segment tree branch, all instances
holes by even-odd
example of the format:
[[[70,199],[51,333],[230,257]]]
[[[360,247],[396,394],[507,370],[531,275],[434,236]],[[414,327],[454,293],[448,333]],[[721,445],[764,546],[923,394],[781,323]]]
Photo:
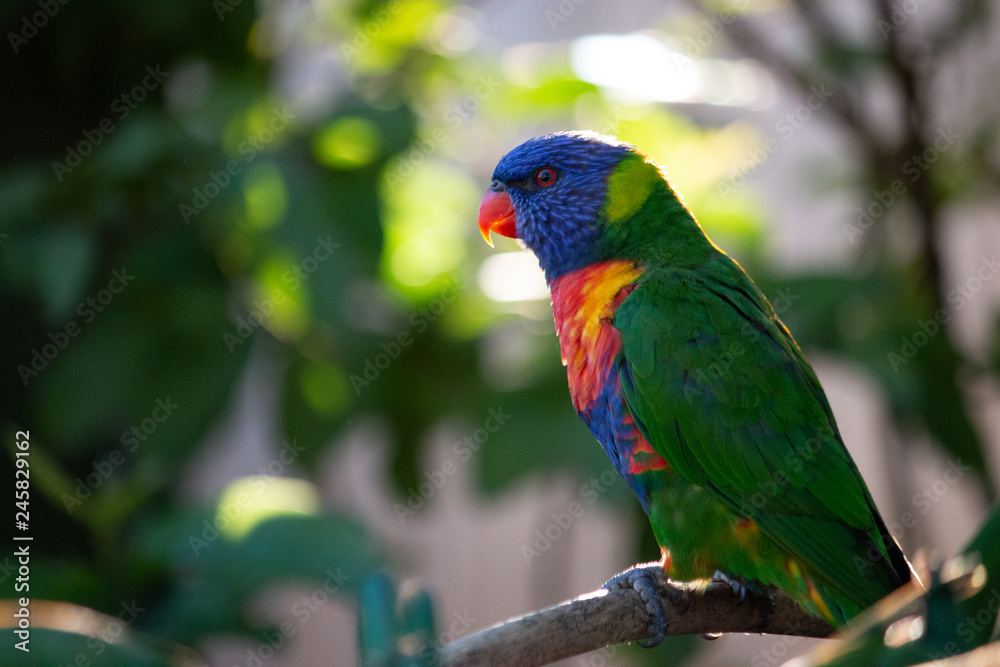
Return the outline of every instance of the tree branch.
[[[869,121],[868,117],[851,96],[851,88],[837,77],[795,60],[777,48],[769,32],[757,29],[752,22],[743,16],[735,15],[729,19],[725,29],[726,38],[739,52],[760,62],[778,77],[807,95],[815,87],[825,86],[833,91],[823,108],[830,110],[839,121],[860,137],[862,146],[869,146],[877,150],[884,150],[886,140]],[[703,5],[703,0],[686,0],[687,4],[708,17],[714,17],[715,13]],[[800,9],[805,3],[796,3]],[[832,38],[833,32],[826,34]]]
[[[632,590],[606,591],[602,589],[567,602],[506,621],[455,641],[441,648],[440,663],[443,667],[457,667],[495,665],[542,665],[614,644],[639,640],[648,637],[649,618],[639,594]],[[672,602],[664,584],[659,590],[668,621],[667,635],[746,632],[813,637],[827,637],[835,631],[826,622],[809,615],[783,592],[776,591],[771,597],[749,593],[743,604],[727,584],[713,581],[701,592],[699,585],[672,581],[673,586],[688,593],[689,604],[686,609]]]

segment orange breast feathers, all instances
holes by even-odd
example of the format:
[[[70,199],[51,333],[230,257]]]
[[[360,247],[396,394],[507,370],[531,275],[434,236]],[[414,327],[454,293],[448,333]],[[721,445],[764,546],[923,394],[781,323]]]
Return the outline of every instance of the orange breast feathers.
[[[552,303],[556,330],[559,339],[563,364],[567,367],[568,382],[574,406],[581,413],[590,409],[601,392],[612,363],[621,346],[620,336],[612,325],[613,316],[618,307],[634,286],[634,282],[643,272],[630,261],[614,260],[595,264],[567,274],[554,281],[551,288]]]

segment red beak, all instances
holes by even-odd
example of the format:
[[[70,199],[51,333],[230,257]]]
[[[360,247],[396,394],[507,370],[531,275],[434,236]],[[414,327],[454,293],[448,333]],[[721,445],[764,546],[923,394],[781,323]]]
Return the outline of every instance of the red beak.
[[[481,202],[478,215],[478,221],[481,234],[492,248],[491,231],[510,238],[516,238],[515,214],[509,195],[505,192],[498,192],[491,189],[487,191]]]

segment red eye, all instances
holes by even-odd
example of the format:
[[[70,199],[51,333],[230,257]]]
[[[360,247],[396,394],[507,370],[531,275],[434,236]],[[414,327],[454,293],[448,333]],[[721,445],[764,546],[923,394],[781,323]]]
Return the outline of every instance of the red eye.
[[[535,177],[537,184],[542,187],[547,187],[552,185],[556,179],[556,173],[550,168],[544,168],[537,171]]]

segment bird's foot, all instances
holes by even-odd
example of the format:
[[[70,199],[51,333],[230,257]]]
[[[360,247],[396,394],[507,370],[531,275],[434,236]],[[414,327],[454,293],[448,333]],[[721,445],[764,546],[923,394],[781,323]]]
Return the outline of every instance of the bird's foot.
[[[643,648],[653,648],[661,642],[666,633],[668,624],[664,607],[657,588],[662,586],[672,603],[686,610],[689,604],[688,596],[685,591],[670,584],[666,579],[662,567],[657,562],[635,566],[613,577],[601,587],[608,590],[629,589],[635,590],[640,596],[651,619],[649,629],[650,635],[648,640],[638,642]]]
[[[711,580],[727,584],[739,598],[737,605],[741,605],[745,602],[749,588],[745,582],[738,578],[733,578],[728,576],[720,571],[716,571]]]
[[[717,570],[712,580],[727,584],[739,598],[737,606],[742,605],[747,599],[748,593],[753,593],[761,603],[763,620],[760,627],[766,627],[776,608],[776,602],[766,586],[756,581],[730,577]]]

